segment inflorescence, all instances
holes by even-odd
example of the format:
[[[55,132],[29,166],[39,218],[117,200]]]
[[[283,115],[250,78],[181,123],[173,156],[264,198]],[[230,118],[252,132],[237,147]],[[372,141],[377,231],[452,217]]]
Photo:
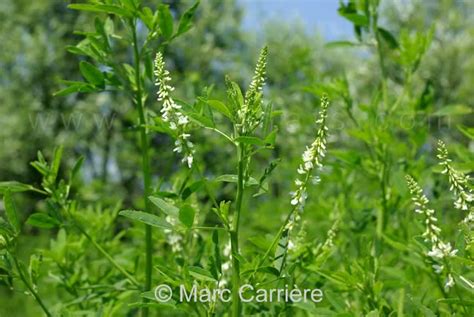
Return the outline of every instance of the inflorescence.
[[[407,175],[406,179],[410,193],[412,196],[412,200],[415,206],[415,212],[424,215],[425,219],[425,224],[426,230],[422,235],[426,242],[431,243],[431,250],[426,254],[436,262],[440,262],[456,255],[458,250],[453,248],[450,243],[446,243],[442,241],[440,236],[441,230],[437,225],[438,220],[435,216],[435,211],[428,207],[429,200],[428,199],[418,184],[411,176]],[[448,289],[454,285],[454,281],[450,272],[448,272],[445,288]],[[444,270],[444,265],[441,263],[436,263],[432,267],[438,275]]]
[[[297,212],[291,215],[285,229],[291,231],[295,225],[300,219],[300,213],[302,213],[307,197],[307,186],[310,181],[315,184],[320,181],[319,176],[313,177],[313,170],[316,168],[322,169],[322,160],[324,157],[326,152],[327,134],[328,128],[326,124],[327,112],[329,102],[327,96],[324,95],[321,100],[321,109],[316,123],[319,127],[315,139],[311,145],[307,147],[302,156],[302,161],[297,170],[300,177],[295,180],[296,190],[291,193],[291,204]]]
[[[450,187],[450,191],[454,193],[456,199],[454,203],[454,208],[462,210],[469,210],[470,205],[474,200],[474,195],[472,191],[469,187],[469,177],[458,171],[452,167],[451,163],[451,159],[448,158],[448,152],[445,143],[439,139],[438,144],[438,152],[437,156],[443,169],[442,173],[447,175],[449,181]],[[464,220],[465,223],[470,223],[474,222],[474,213],[471,209],[469,213]]]
[[[161,110],[162,118],[163,121],[169,124],[170,129],[176,132],[176,139],[173,151],[177,153],[183,153],[184,155],[182,162],[187,164],[190,169],[192,167],[195,149],[194,151],[193,143],[189,140],[190,134],[186,132],[189,123],[189,119],[182,111],[182,107],[175,102],[171,96],[171,93],[175,88],[168,84],[171,79],[169,71],[165,69],[165,64],[162,53],[160,51],[156,56],[154,63],[154,73],[156,77],[155,85],[159,87],[158,96],[158,101],[163,102],[163,106]]]
[[[244,133],[249,131],[253,129],[258,124],[260,119],[262,115],[261,102],[261,93],[263,86],[265,82],[266,67],[268,52],[266,45],[260,53],[255,69],[254,75],[245,96],[244,102],[241,109],[238,112],[238,113],[242,127]]]

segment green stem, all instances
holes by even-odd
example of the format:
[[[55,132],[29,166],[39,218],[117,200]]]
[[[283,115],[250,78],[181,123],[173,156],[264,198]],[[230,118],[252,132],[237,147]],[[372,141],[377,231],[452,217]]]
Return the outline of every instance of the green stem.
[[[149,153],[149,142],[147,134],[145,111],[144,109],[141,83],[140,56],[138,45],[135,21],[131,22],[133,41],[134,62],[135,74],[135,85],[136,83],[135,100],[136,106],[139,116],[140,129],[139,130],[141,146],[143,179],[144,187],[144,193],[143,197],[145,205],[145,212],[151,213],[151,207],[148,198],[151,193],[151,173]],[[145,225],[145,242],[146,246],[145,273],[145,280],[144,291],[148,291],[151,289],[152,273],[152,268],[153,264],[152,259],[152,230],[150,225]],[[144,306],[142,310],[142,316],[147,317],[149,314],[149,310],[147,306]],[[145,297],[143,301],[147,302],[148,301]]]
[[[239,226],[244,190],[244,174],[245,164],[244,160],[245,152],[244,145],[240,144],[239,146],[238,159],[238,180],[237,184],[236,207],[233,219],[232,226],[230,233],[230,237],[232,256],[232,317],[239,317],[241,314],[241,307],[239,290],[240,286],[240,262],[235,255],[239,255]]]
[[[93,239],[80,225],[76,223],[76,226],[81,232],[94,246],[115,268],[119,271],[134,285],[138,287],[139,287],[139,284],[133,276],[124,269],[121,265],[116,262],[114,258]]]
[[[46,316],[51,317],[52,315],[47,308],[41,299],[38,294],[30,284],[25,276],[24,277],[23,271],[16,257],[17,256],[12,256],[15,265],[19,273],[19,275],[22,281],[40,306],[46,315]]]

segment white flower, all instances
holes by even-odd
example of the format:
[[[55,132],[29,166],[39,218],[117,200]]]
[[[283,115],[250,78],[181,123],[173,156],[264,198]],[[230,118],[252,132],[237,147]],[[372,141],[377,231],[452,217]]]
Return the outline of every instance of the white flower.
[[[154,72],[156,77],[155,85],[159,87],[159,90],[157,94],[157,100],[163,102],[163,106],[160,111],[162,115],[162,120],[168,123],[170,129],[177,132],[177,138],[173,152],[180,153],[184,152],[185,155],[182,162],[187,164],[190,169],[193,163],[193,157],[194,153],[193,144],[188,139],[191,135],[185,132],[190,121],[189,118],[181,111],[181,105],[178,105],[173,99],[170,93],[175,89],[167,83],[172,79],[169,75],[169,71],[165,69],[165,65],[163,57],[161,53],[157,53],[155,61],[155,68]]]
[[[451,274],[448,274],[444,287],[446,291],[447,291],[455,285],[455,282]]]
[[[288,250],[294,250],[296,247],[293,241],[291,240],[288,241],[288,247],[287,245]]]
[[[442,265],[435,264],[433,265],[432,266],[435,271],[435,273],[440,274],[441,274],[444,268],[444,266]]]
[[[448,152],[445,143],[439,139],[438,144],[438,152],[437,156],[443,169],[442,173],[448,175],[448,180],[450,185],[450,189],[454,194],[456,198],[454,205],[455,209],[465,210],[469,210],[469,207],[474,200],[474,194],[469,187],[469,177],[458,171],[451,166],[451,161],[448,157]]]
[[[305,202],[307,196],[306,191],[307,181],[313,180],[312,174],[314,167],[321,167],[321,159],[325,156],[326,146],[327,130],[326,121],[328,104],[328,100],[326,96],[323,96],[321,103],[321,110],[317,122],[320,126],[315,139],[311,146],[307,146],[302,155],[302,162],[297,169],[297,173],[301,175],[305,175],[303,182],[300,178],[295,179],[295,184],[297,187],[296,191],[291,193],[291,205],[298,206],[301,210]],[[319,181],[318,176],[313,183],[318,183]]]
[[[182,237],[180,234],[176,233],[171,230],[165,228],[164,232],[166,236],[167,243],[171,246],[172,252],[176,253],[182,251]],[[173,226],[177,224],[177,222],[175,218],[168,216],[165,217],[166,222],[167,222]]]
[[[229,270],[231,266],[230,261],[226,261],[228,262],[224,262],[222,265],[222,271],[227,271]]]

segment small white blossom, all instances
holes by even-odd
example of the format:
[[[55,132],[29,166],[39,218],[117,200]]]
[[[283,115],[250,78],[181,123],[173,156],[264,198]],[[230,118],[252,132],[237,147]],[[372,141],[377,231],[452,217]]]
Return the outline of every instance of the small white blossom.
[[[182,251],[183,247],[182,246],[182,242],[183,238],[180,234],[168,229],[165,229],[164,232],[166,234],[166,238],[167,242],[171,247],[173,253],[177,253],[181,251]],[[172,225],[172,226],[177,224],[177,223],[176,219],[169,216],[168,215],[165,219],[168,223]]]
[[[290,237],[287,248],[291,250],[296,248],[297,241],[293,241],[291,238],[291,232],[301,218],[300,213],[302,213],[307,199],[307,185],[311,182],[316,185],[319,181],[319,177],[313,177],[313,172],[316,167],[322,167],[321,161],[325,155],[326,148],[327,130],[326,121],[327,115],[328,101],[327,96],[323,96],[321,100],[321,109],[316,123],[319,127],[315,139],[311,145],[306,147],[306,148],[302,155],[302,162],[297,169],[297,173],[304,176],[295,180],[296,191],[290,192],[290,203],[294,208],[290,217],[285,226],[285,230],[287,230]]]
[[[426,255],[436,262],[432,266],[436,274],[441,274],[445,267],[438,262],[445,261],[451,257],[453,257],[457,254],[458,250],[453,248],[450,243],[446,243],[441,240],[441,230],[437,225],[437,218],[434,216],[435,212],[433,209],[428,208],[429,201],[418,184],[411,176],[407,175],[406,178],[413,202],[416,207],[415,211],[425,216],[425,227],[426,229],[422,236],[424,237],[425,241],[431,243],[431,249]],[[451,285],[452,281],[449,280],[447,285]]]
[[[433,245],[432,250],[428,252],[428,256],[435,258],[442,259],[446,257],[452,257],[456,255],[458,251],[457,249],[453,249],[450,243],[448,243],[438,242],[437,244]]]
[[[445,143],[439,139],[438,144],[438,152],[437,156],[443,169],[442,173],[448,175],[448,179],[450,186],[450,190],[455,194],[456,199],[453,206],[457,209],[464,210],[468,210],[470,206],[474,200],[474,194],[469,187],[469,177],[458,171],[452,167],[451,162],[448,156],[448,152]],[[470,214],[463,222],[467,222],[472,218]]]
[[[312,181],[316,185],[319,181],[319,177],[313,177],[312,173],[315,167],[322,167],[321,161],[325,155],[327,138],[327,131],[326,120],[327,116],[328,100],[326,96],[323,96],[321,103],[321,110],[316,123],[320,126],[315,139],[311,145],[306,147],[306,148],[302,155],[302,161],[297,170],[298,174],[304,175],[303,180],[299,178],[295,179],[295,184],[297,187],[296,191],[291,193],[291,205],[296,206],[299,210],[303,210],[307,195],[306,188],[308,181]]]
[[[177,132],[177,139],[173,151],[179,154],[184,153],[183,163],[186,163],[189,168],[192,168],[194,152],[193,145],[188,139],[191,136],[186,132],[188,123],[190,122],[188,117],[181,110],[182,107],[175,102],[171,96],[171,92],[175,89],[167,83],[172,79],[170,78],[169,71],[165,69],[165,65],[163,57],[161,53],[157,53],[155,61],[155,68],[154,73],[156,77],[155,85],[159,87],[159,90],[157,94],[158,101],[162,102],[163,106],[161,110],[162,120],[168,124],[170,129]]]
[[[444,287],[446,291],[450,291],[448,290],[453,287],[455,284],[455,282],[451,274],[448,274]]]
[[[441,274],[444,268],[444,266],[443,265],[435,264],[433,265],[432,266],[434,270],[436,272],[434,273]]]

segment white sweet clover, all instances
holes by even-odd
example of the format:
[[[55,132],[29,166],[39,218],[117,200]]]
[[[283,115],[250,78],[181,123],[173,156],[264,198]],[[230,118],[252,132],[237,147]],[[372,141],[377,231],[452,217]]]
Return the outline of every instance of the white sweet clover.
[[[229,284],[229,276],[231,272],[231,264],[232,260],[231,247],[230,239],[227,244],[224,246],[223,253],[223,257],[227,260],[222,263],[221,268],[222,275],[219,281],[218,286],[218,287],[222,288]]]
[[[474,199],[474,194],[469,187],[469,177],[460,172],[453,168],[451,164],[451,160],[448,156],[448,152],[445,143],[439,139],[438,144],[438,152],[437,156],[440,161],[439,165],[440,164],[443,168],[442,173],[447,175],[449,181],[450,187],[450,191],[454,193],[456,199],[454,203],[454,208],[462,210],[469,210]],[[465,223],[470,223],[474,222],[474,212],[472,208],[469,213],[464,220]]]
[[[455,285],[454,279],[453,278],[451,274],[448,274],[444,287],[446,291],[447,291]]]
[[[438,274],[442,273],[445,267],[439,263],[446,260],[451,257],[453,257],[457,254],[458,250],[453,248],[450,243],[446,243],[441,240],[441,230],[437,225],[438,220],[435,216],[435,211],[428,207],[429,200],[428,199],[418,184],[411,176],[407,175],[406,179],[410,193],[412,196],[412,200],[415,206],[415,212],[421,214],[425,217],[425,232],[421,235],[424,237],[425,241],[431,243],[431,250],[427,252],[427,256],[436,262],[433,266],[434,271]],[[446,284],[448,289],[454,285],[454,281],[451,276],[451,272],[448,272],[448,281]]]
[[[326,124],[327,110],[329,103],[326,95],[321,98],[321,109],[316,123],[319,127],[315,140],[310,146],[307,146],[302,156],[302,162],[299,166],[297,171],[301,178],[296,178],[295,183],[297,190],[291,193],[291,205],[295,206],[299,211],[303,210],[307,195],[306,189],[308,182],[318,183],[320,180],[318,176],[313,177],[312,173],[315,168],[322,168],[322,160],[324,157],[326,152],[327,134],[328,129]]]
[[[183,238],[180,234],[168,229],[165,229],[164,232],[166,234],[166,238],[168,243],[171,247],[173,253],[177,253],[183,250],[182,242]],[[177,224],[177,222],[175,218],[168,216],[164,219],[173,226]]]
[[[171,79],[169,71],[165,69],[165,64],[162,53],[160,51],[156,56],[154,63],[155,85],[159,87],[157,96],[158,101],[163,103],[161,114],[162,120],[168,124],[171,130],[175,131],[176,135],[175,146],[173,151],[180,154],[183,153],[184,155],[182,162],[187,164],[190,169],[193,163],[194,153],[195,152],[193,144],[189,139],[190,135],[187,131],[187,127],[190,121],[188,117],[182,112],[182,107],[175,102],[171,96],[171,93],[175,88],[168,84]]]
[[[322,169],[322,160],[325,156],[327,140],[327,133],[328,129],[326,124],[327,112],[329,102],[327,96],[324,95],[321,100],[321,109],[316,122],[319,127],[316,134],[316,138],[311,145],[306,147],[306,149],[302,155],[302,162],[296,172],[301,176],[295,180],[296,190],[290,193],[291,197],[291,201],[290,202],[296,212],[292,212],[288,221],[284,229],[291,232],[296,225],[300,221],[307,197],[307,187],[310,182],[314,184],[318,183],[320,180],[319,176],[313,176],[313,172],[315,168]],[[296,248],[295,243],[290,237],[289,243],[293,243],[292,248]]]
[[[241,109],[238,110],[238,114],[241,124],[243,133],[253,129],[259,123],[262,116],[261,99],[261,93],[265,81],[266,67],[268,52],[267,47],[264,47],[260,53],[255,69],[254,75],[247,91],[245,95],[244,102]]]
[[[321,249],[322,252],[327,252],[331,250],[333,248],[334,244],[334,240],[336,236],[336,232],[338,225],[338,221],[336,221],[333,225],[328,231],[326,240],[322,246]]]

